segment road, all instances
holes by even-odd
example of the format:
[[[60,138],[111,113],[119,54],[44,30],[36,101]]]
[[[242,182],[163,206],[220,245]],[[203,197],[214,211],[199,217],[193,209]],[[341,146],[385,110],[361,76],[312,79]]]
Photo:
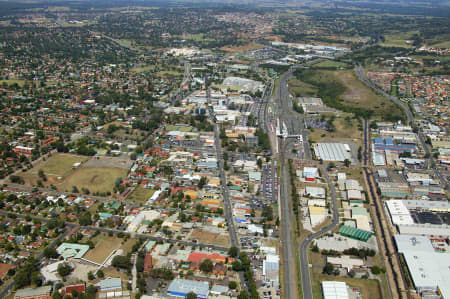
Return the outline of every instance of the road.
[[[281,170],[279,189],[280,189],[279,204],[281,236],[281,246],[283,270],[283,275],[282,288],[284,298],[298,298],[298,292],[297,285],[298,280],[296,268],[296,257],[295,250],[296,246],[295,237],[295,229],[292,224],[295,223],[295,216],[293,210],[293,205],[290,192],[290,177],[287,164],[287,161],[291,140],[279,138],[278,142],[279,148],[279,163]],[[280,120],[287,121],[295,116],[292,112],[289,105],[290,100],[287,81],[292,75],[292,70],[283,75],[279,81],[279,85],[277,89],[276,99],[278,114]]]
[[[121,233],[132,236],[134,238],[139,238],[156,241],[161,241],[165,243],[178,244],[186,246],[190,246],[202,248],[207,248],[220,251],[227,252],[230,248],[225,247],[195,242],[173,239],[162,237],[153,236],[145,234],[141,234],[125,232],[121,230],[114,229],[102,227],[86,226],[82,226],[75,223],[65,222],[64,225],[70,229],[77,228],[103,232],[104,233],[110,233],[117,234]],[[14,214],[19,218],[24,219],[29,215],[24,215],[0,210],[0,215],[6,216],[9,214]],[[38,220],[42,222],[47,222],[52,219],[34,216],[30,216],[31,219]]]
[[[280,160],[281,170],[280,185],[281,225],[283,245],[283,261],[284,265],[292,265],[295,260],[295,251],[291,250],[296,247],[295,240],[292,240],[292,232],[294,231],[292,225],[294,217],[288,187],[290,183],[289,174],[286,170],[286,158],[290,153],[290,146],[294,140],[292,139],[279,139],[280,149]],[[297,113],[293,110],[292,100],[289,93],[287,81],[293,76],[294,67],[280,78],[277,93],[277,97],[279,102],[278,111],[279,120],[286,123],[289,135],[301,135],[304,157],[305,160],[312,160],[312,156],[308,139],[308,133],[304,125],[304,115]],[[331,224],[307,237],[300,245],[300,264],[303,298],[308,299],[312,299],[312,290],[308,257],[308,247],[314,239],[330,231],[339,224],[339,214],[335,187],[333,182],[329,177],[327,171],[327,164],[320,165],[321,172],[329,187],[332,204],[332,220]],[[284,267],[284,294],[285,298],[295,298],[296,294],[291,293],[296,289],[297,278],[296,277],[295,267]]]
[[[308,248],[312,241],[318,237],[330,231],[336,227],[339,223],[339,215],[338,206],[335,187],[333,181],[329,177],[326,169],[326,165],[321,165],[320,169],[323,177],[326,181],[328,185],[330,192],[332,203],[333,214],[332,223],[319,231],[314,233],[310,235],[301,243],[300,248],[300,258],[302,278],[303,292],[303,299],[313,299],[311,281],[309,268],[308,253]]]
[[[420,127],[416,125],[415,119],[413,114],[406,103],[400,100],[396,97],[388,94],[373,83],[368,79],[364,75],[365,70],[360,66],[356,67],[356,74],[360,81],[364,83],[369,87],[378,93],[387,98],[402,108],[407,116],[408,120],[412,126],[418,128],[418,137],[421,145],[425,152],[429,157],[429,166],[436,165],[432,154],[429,148],[425,142],[425,138],[422,131]],[[437,167],[433,167],[433,170],[437,178],[438,177],[443,188],[446,189],[448,183],[446,179],[441,172]]]

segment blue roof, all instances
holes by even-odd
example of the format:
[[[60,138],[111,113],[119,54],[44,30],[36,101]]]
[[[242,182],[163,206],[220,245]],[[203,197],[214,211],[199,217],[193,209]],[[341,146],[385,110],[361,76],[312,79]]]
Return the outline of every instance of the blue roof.
[[[241,223],[246,222],[246,219],[244,218],[239,218],[237,217],[235,218],[236,222]]]
[[[374,143],[377,144],[384,144],[384,140],[381,138],[374,138]]]
[[[394,145],[394,143],[393,139],[389,138],[386,138],[385,140],[385,144],[388,145]]]

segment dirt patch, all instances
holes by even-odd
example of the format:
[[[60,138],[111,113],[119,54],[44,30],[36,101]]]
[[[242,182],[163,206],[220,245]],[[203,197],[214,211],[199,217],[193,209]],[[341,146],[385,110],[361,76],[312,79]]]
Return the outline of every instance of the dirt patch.
[[[194,240],[198,240],[199,243],[210,244],[212,244],[225,247],[230,245],[229,239],[228,236],[223,235],[209,232],[201,231],[195,231],[191,233],[191,239]]]

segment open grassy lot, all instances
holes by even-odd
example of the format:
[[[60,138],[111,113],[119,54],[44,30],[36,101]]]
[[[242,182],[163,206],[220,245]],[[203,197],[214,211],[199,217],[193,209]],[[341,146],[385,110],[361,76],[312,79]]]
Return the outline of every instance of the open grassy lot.
[[[71,190],[73,186],[77,186],[78,189],[81,190],[81,188],[87,188],[91,193],[98,192],[102,193],[112,191],[116,180],[119,178],[126,178],[127,170],[122,168],[108,167],[81,167],[70,175],[60,184],[55,184],[59,190]]]
[[[196,230],[191,233],[191,239],[197,239],[199,243],[210,244],[214,244],[218,246],[229,246],[230,244],[228,236],[226,235],[219,234]]]
[[[350,67],[350,65],[346,63],[337,61],[329,60],[325,60],[313,65],[313,66],[311,67],[320,69],[322,68],[326,69],[335,68],[335,69],[342,68],[346,68]]]
[[[361,292],[362,298],[375,299],[383,298],[382,297],[378,280],[360,279],[351,278],[336,276],[332,276],[326,275],[321,273],[321,269],[312,268],[312,276],[311,280],[312,284],[313,298],[316,299],[322,299],[321,282],[324,281],[342,281],[347,283],[350,287],[358,288]]]
[[[372,111],[372,118],[392,121],[404,117],[403,111],[389,100],[383,97],[378,95],[358,80],[353,70],[339,70],[335,71],[325,70],[304,70],[297,72],[297,79],[312,85],[315,92],[314,96],[318,96],[322,98],[325,104],[334,108],[347,112],[358,113],[361,117],[364,112],[366,114]]]
[[[355,142],[360,143],[358,141],[361,137],[361,132],[358,128],[359,121],[355,119],[349,117],[345,118],[339,117],[333,120],[333,124],[335,128],[334,132],[325,131],[327,130],[314,129],[314,131],[309,134],[310,139],[317,142],[334,139],[350,139]]]
[[[136,240],[130,239],[124,242],[124,240],[119,238],[116,236],[111,237],[104,233],[102,233],[92,239],[95,246],[95,248],[88,251],[84,257],[89,260],[93,261],[97,263],[102,263],[114,249],[122,249],[125,255],[130,251],[132,247],[136,242]]]
[[[220,49],[224,51],[231,52],[245,52],[250,50],[254,50],[264,48],[264,46],[260,44],[254,43],[248,43],[248,44],[240,46],[225,46],[221,48]]]
[[[152,66],[140,65],[142,66],[138,66],[130,69],[132,70],[130,71],[133,71],[139,73],[153,70],[155,67],[156,66]]]
[[[40,179],[38,174],[39,170],[43,170],[47,178],[48,183],[53,183],[58,182],[58,177],[64,178],[69,176],[77,170],[73,168],[73,164],[78,163],[83,163],[88,160],[88,157],[68,154],[63,154],[59,153],[53,155],[49,158],[45,160],[41,160],[35,167],[22,174],[21,177],[25,180],[25,184],[32,185],[36,184],[36,181]],[[45,184],[46,182],[42,182]]]
[[[18,84],[18,86],[23,87],[26,81],[26,80],[13,79],[10,79],[6,80],[0,80],[0,87],[1,87],[5,84],[7,84],[9,86],[16,84]]]
[[[132,193],[128,196],[126,200],[132,202],[139,203],[143,204],[146,203],[149,198],[154,194],[155,190],[151,189],[147,189],[142,186],[143,185],[138,185]]]
[[[382,97],[376,94],[357,79],[353,71],[336,71],[332,73],[334,78],[339,79],[341,83],[343,83],[347,90],[342,94],[342,99],[345,101],[362,108],[370,109],[375,111],[375,114],[383,114],[387,111],[391,111],[395,107],[389,100]]]
[[[187,132],[191,132],[193,128],[190,126],[182,126],[168,125],[166,128],[167,130],[172,131],[178,131]]]
[[[296,79],[297,78],[293,78],[288,81],[288,87],[290,94],[294,96],[295,97],[311,97],[316,95],[317,94],[317,90],[314,86],[310,84]]]
[[[418,33],[418,31],[408,31],[404,32],[398,31],[394,31],[389,34],[384,35],[385,40],[386,41],[381,44],[382,46],[391,47],[396,47],[411,48],[413,47],[412,43],[407,43],[406,41],[413,39],[413,35]]]
[[[81,191],[82,188],[86,188],[92,193],[96,192],[103,193],[113,190],[116,179],[120,177],[125,179],[128,169],[127,165],[114,167],[114,164],[95,160],[93,159],[89,160],[89,157],[79,156],[68,154],[55,154],[46,160],[42,160],[32,169],[19,175],[24,179],[26,185],[32,186],[36,186],[39,179],[45,188],[49,188],[53,185],[60,191],[71,192],[74,185]],[[39,170],[43,171],[46,177],[46,181],[39,176]],[[79,162],[83,163],[79,168],[73,168],[73,164]]]

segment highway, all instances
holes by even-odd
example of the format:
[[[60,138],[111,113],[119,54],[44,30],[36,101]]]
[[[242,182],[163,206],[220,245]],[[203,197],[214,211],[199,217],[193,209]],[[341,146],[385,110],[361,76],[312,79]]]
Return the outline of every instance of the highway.
[[[297,284],[298,280],[296,268],[296,256],[295,252],[296,248],[295,233],[295,229],[293,225],[295,222],[295,216],[293,210],[293,205],[290,192],[290,179],[287,163],[290,141],[292,140],[279,138],[278,142],[279,146],[279,163],[281,170],[279,187],[280,193],[279,199],[280,213],[281,239],[281,246],[283,270],[283,275],[282,288],[284,298],[298,298],[298,293]],[[293,70],[283,74],[279,81],[279,85],[277,89],[276,99],[278,107],[278,116],[282,121],[286,121],[288,126],[292,123],[287,120],[295,118],[290,108],[290,100],[287,81],[292,75]]]
[[[429,166],[434,165],[435,162],[432,154],[429,148],[425,142],[425,139],[422,131],[420,127],[416,125],[413,113],[412,113],[407,104],[400,100],[396,97],[388,94],[373,83],[368,79],[364,75],[365,70],[359,65],[356,69],[356,74],[360,81],[364,83],[369,87],[379,94],[387,98],[399,106],[403,109],[407,116],[408,120],[413,127],[417,127],[418,131],[418,137],[421,145],[425,152],[429,157]],[[433,170],[437,178],[438,177],[443,188],[446,189],[448,183],[446,179],[437,167],[434,167]]]

